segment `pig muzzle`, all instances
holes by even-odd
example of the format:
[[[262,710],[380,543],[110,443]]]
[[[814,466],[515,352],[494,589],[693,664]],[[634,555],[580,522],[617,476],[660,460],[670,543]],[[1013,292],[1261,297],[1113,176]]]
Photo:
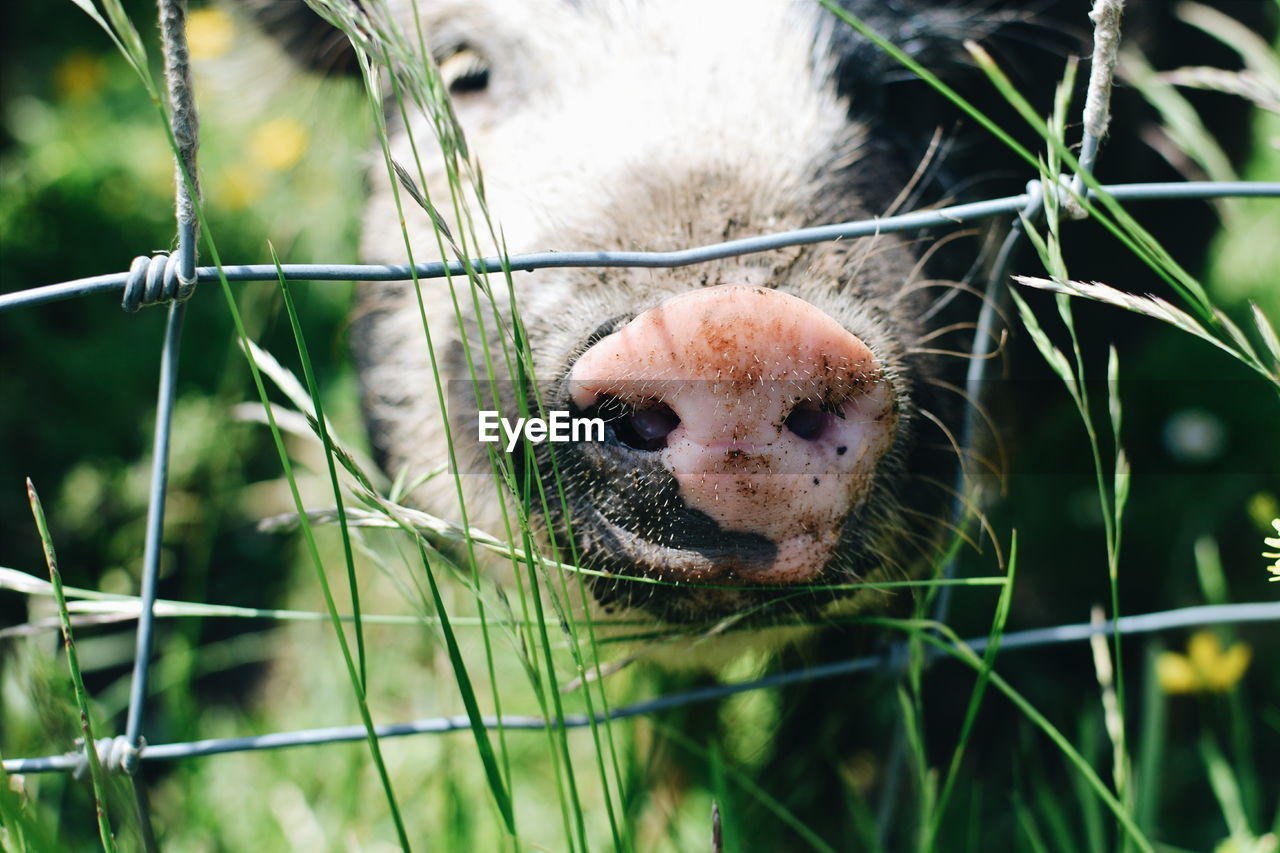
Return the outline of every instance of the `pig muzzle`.
[[[614,438],[647,462],[655,461],[674,479],[683,508],[710,521],[721,543],[701,541],[692,560],[678,533],[649,534],[612,523],[614,540],[633,553],[643,553],[653,575],[677,582],[789,585],[814,582],[833,560],[847,518],[868,499],[876,466],[893,443],[897,421],[895,394],[880,362],[859,338],[805,300],[776,290],[746,285],[721,285],[677,295],[640,314],[584,351],[568,374],[568,390],[575,408],[605,417]]]

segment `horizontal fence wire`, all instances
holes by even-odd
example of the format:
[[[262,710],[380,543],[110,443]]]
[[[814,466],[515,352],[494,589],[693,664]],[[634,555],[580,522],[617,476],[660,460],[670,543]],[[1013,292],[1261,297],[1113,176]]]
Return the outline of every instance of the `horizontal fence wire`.
[[[551,252],[403,265],[290,264],[201,267],[194,270],[197,283],[217,281],[221,272],[229,281],[277,281],[281,273],[288,280],[389,282],[467,274],[468,268],[481,273],[575,267],[620,267],[671,268],[794,246],[957,225],[1011,213],[1025,214],[1044,199],[1040,182],[1034,180],[1021,195],[893,216],[799,229],[668,252]],[[890,667],[905,657],[906,643],[897,643],[876,654],[759,679],[670,694],[596,715],[566,715],[559,720],[517,715],[483,717],[485,727],[515,730],[544,730],[550,727],[576,728],[639,716],[753,690],[772,688]],[[368,736],[364,726],[344,726],[252,736],[147,746],[135,729],[130,736],[101,739],[96,746],[104,766],[113,771],[133,773],[138,763],[226,753],[363,740]],[[1032,648],[1082,640],[1114,630],[1127,635],[1207,624],[1280,620],[1280,602],[1199,607],[1121,618],[1113,622],[1066,625],[1004,634],[1001,649]],[[122,290],[126,311],[174,292],[164,281],[174,277],[179,256],[135,260],[132,271],[64,282],[0,295],[0,311]],[[1120,201],[1165,200],[1202,200],[1231,197],[1280,197],[1280,182],[1126,183],[1102,187],[1103,192]],[[85,749],[63,755],[3,760],[6,773],[79,772],[88,761]],[[467,716],[456,716],[374,726],[378,738],[447,732],[471,727]],[[969,640],[966,645],[979,654],[989,644],[986,637]],[[175,339],[168,337],[162,357],[176,349]],[[166,418],[158,420],[160,439],[169,431]],[[931,659],[944,654],[931,650]],[[1101,194],[1089,190],[1091,200]]]
[[[415,265],[285,264],[279,270],[273,265],[224,265],[220,272],[230,281],[277,281],[281,272],[287,280],[390,282],[417,279],[428,279],[467,274],[468,268],[481,273],[591,267],[673,268],[788,247],[956,225],[1021,211],[1036,197],[1034,190],[1020,195],[886,217],[798,229],[674,251],[652,252],[625,252],[555,251],[444,262],[426,262]],[[1161,200],[1198,200],[1233,197],[1280,197],[1280,182],[1172,182],[1122,184],[1102,187],[1107,194],[1120,201]],[[145,289],[148,276],[145,269],[79,279],[0,294],[0,311],[132,288]],[[200,284],[219,280],[218,267],[198,267],[195,276]],[[132,293],[125,293],[125,304],[131,304]],[[1090,200],[1100,197],[1096,191],[1088,192]]]
[[[775,688],[899,666],[907,659],[909,643],[899,641],[878,653],[745,681],[683,691],[624,706],[597,715],[569,714],[558,720],[526,715],[482,716],[483,726],[493,729],[544,731],[549,728],[577,728],[656,713],[756,690]],[[1088,623],[1078,623],[1004,633],[998,641],[1001,652],[1022,649],[1032,649],[1082,641],[1116,632],[1126,636],[1199,626],[1280,621],[1280,601],[1197,606]],[[368,736],[363,724],[145,746],[139,758],[144,762],[172,760],[220,754],[361,741]],[[458,715],[374,726],[379,738],[471,730],[468,716]],[[4,760],[3,767],[9,773],[80,772],[88,760],[83,750],[56,756]],[[122,753],[114,738],[103,738],[97,745],[104,768],[119,770],[114,760]],[[963,641],[975,654],[983,654],[991,640],[984,636]],[[935,648],[924,651],[929,659],[950,659],[949,655]]]

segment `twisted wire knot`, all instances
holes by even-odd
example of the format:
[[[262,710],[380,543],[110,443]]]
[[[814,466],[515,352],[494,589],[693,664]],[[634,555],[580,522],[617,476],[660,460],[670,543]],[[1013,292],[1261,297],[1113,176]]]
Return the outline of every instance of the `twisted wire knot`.
[[[140,739],[137,747],[124,735],[113,737],[100,738],[94,742],[99,761],[104,770],[109,773],[120,773],[131,776],[135,773],[142,751],[145,747],[145,741]],[[77,740],[78,761],[73,771],[74,778],[83,779],[88,770],[88,754],[84,746],[83,740]]]
[[[1028,204],[1022,213],[1029,216],[1031,211],[1039,213],[1042,206],[1048,203],[1050,196],[1058,206],[1063,215],[1070,219],[1079,220],[1087,218],[1088,213],[1078,196],[1082,196],[1086,191],[1082,181],[1078,187],[1070,177],[1064,174],[1058,176],[1055,182],[1047,182],[1042,179],[1033,179],[1026,184]]]
[[[159,252],[151,256],[138,256],[132,262],[123,292],[122,309],[132,314],[142,307],[173,301],[183,301],[189,298],[194,291],[197,280],[193,275],[188,281],[181,274],[181,255]]]

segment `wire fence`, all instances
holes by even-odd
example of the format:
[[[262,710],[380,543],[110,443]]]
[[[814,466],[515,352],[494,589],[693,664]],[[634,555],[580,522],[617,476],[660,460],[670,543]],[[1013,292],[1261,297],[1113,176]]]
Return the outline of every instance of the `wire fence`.
[[[714,701],[741,693],[839,677],[874,670],[893,670],[902,666],[908,651],[907,642],[891,644],[879,653],[745,681],[667,694],[654,699],[616,707],[609,712],[594,715],[570,714],[558,720],[526,715],[483,716],[483,726],[492,729],[544,731],[549,728],[574,728],[652,714],[693,704]],[[1117,631],[1125,636],[1220,624],[1238,624],[1280,621],[1280,601],[1222,605],[1205,605],[1089,623],[1080,623],[1005,633],[998,642],[1002,651],[1039,648],[1088,640]],[[212,739],[189,742],[145,745],[137,757],[144,762],[172,760],[227,753],[265,750],[365,740],[364,726],[337,726],[243,737]],[[469,730],[471,721],[464,714],[375,726],[377,737],[386,738]],[[4,770],[11,773],[70,772],[84,774],[88,760],[83,750],[56,756],[4,760]],[[128,738],[105,738],[98,740],[98,753],[105,767],[122,772],[130,752]],[[990,642],[987,636],[963,641],[976,654],[984,653]],[[930,651],[930,659],[947,659],[945,654]]]
[[[673,251],[628,251],[624,252],[558,251],[400,265],[327,264],[235,265],[196,267],[193,274],[197,284],[218,282],[221,273],[230,282],[303,281],[348,282],[393,282],[467,275],[469,269],[479,274],[531,271],[555,268],[673,268],[803,245],[959,225],[1040,208],[1044,198],[1040,180],[1031,182],[1024,194],[885,217],[785,231]],[[0,295],[0,311],[113,292],[122,292],[122,307],[126,310],[173,301],[175,282],[180,255],[163,254],[135,259],[129,271],[83,278]],[[1103,193],[1119,201],[1161,201],[1280,197],[1280,182],[1208,182],[1119,184],[1086,191],[1086,198],[1098,199]]]
[[[219,754],[363,740],[369,735],[366,726],[346,726],[177,743],[146,744],[144,712],[156,612],[156,592],[184,301],[202,284],[223,279],[234,282],[289,280],[383,282],[496,272],[572,267],[625,267],[670,268],[801,245],[953,226],[1019,213],[989,279],[988,295],[1007,280],[1008,265],[1024,222],[1034,218],[1046,202],[1044,184],[1032,180],[1025,194],[887,217],[799,229],[668,252],[553,252],[400,265],[303,264],[195,266],[196,122],[186,58],[183,0],[160,0],[174,139],[180,154],[177,167],[178,251],[136,258],[130,270],[0,294],[0,312],[107,292],[120,292],[124,310],[131,312],[148,305],[169,304],[169,317],[160,357],[160,377],[132,681],[125,734],[97,740],[96,755],[108,771],[133,775],[141,764]],[[741,693],[903,666],[909,643],[900,641],[875,654],[750,680],[675,693],[593,714],[567,714],[557,718],[518,715],[482,716],[482,726],[512,730],[570,729],[650,714]],[[1006,633],[998,640],[1002,650],[1029,649],[1082,641],[1104,634],[1134,635],[1195,626],[1280,620],[1280,601],[1197,607]],[[1078,181],[1074,193],[1089,199],[1108,196],[1119,201],[1162,201],[1252,197],[1280,198],[1280,182],[1207,182],[1110,185],[1088,190]],[[83,743],[64,755],[5,759],[2,766],[7,773],[85,772],[89,750]],[[378,738],[469,730],[475,722],[466,715],[373,726]],[[1106,124],[1095,117],[1087,123],[1082,166],[1090,168]],[[987,347],[996,300],[987,298],[975,337],[975,347]],[[967,381],[974,390],[987,359],[974,357]],[[982,653],[991,641],[985,636],[963,641],[972,652]],[[945,596],[936,616],[945,622]],[[945,656],[934,649],[929,658]]]

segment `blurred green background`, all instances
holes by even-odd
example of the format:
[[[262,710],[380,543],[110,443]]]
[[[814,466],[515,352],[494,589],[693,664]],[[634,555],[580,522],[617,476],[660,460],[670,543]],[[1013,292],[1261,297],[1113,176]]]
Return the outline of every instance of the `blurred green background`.
[[[134,256],[173,247],[173,162],[157,114],[139,81],[91,19],[70,3],[23,3],[7,8],[0,58],[0,290],[9,291],[127,268]],[[31,477],[49,512],[65,584],[136,594],[143,536],[164,307],[125,315],[116,296],[99,296],[0,315],[0,565],[47,576],[25,495],[24,478]],[[360,160],[368,144],[368,109],[354,86],[297,77],[291,65],[240,21],[198,4],[192,22],[192,48],[202,126],[201,174],[211,231],[223,258],[249,263],[270,262],[269,240],[285,261],[353,261],[363,178]],[[234,419],[232,406],[254,396],[221,292],[206,286],[190,302],[183,339],[159,595],[166,598],[262,606],[281,603],[292,580],[294,540],[257,533],[256,520],[289,507],[269,432]],[[160,689],[146,729],[152,742],[199,738],[209,713],[219,707],[244,708],[270,654],[262,622],[186,620],[160,628]],[[44,629],[31,638],[0,640],[4,685],[0,722],[5,757],[63,750],[74,735],[74,708],[55,634]],[[356,422],[356,396],[342,336],[352,289],[347,283],[300,287],[297,296],[321,384],[335,392],[330,414],[349,426]],[[99,725],[110,731],[122,727],[134,625],[83,630],[80,643],[89,689],[98,699]],[[297,359],[277,287],[236,287],[252,338]],[[51,778],[31,784],[48,817],[86,807],[84,786]],[[0,592],[0,627],[50,616],[48,602]],[[158,74],[154,3],[128,2]],[[95,843],[92,823],[69,818],[60,823],[68,850]]]

